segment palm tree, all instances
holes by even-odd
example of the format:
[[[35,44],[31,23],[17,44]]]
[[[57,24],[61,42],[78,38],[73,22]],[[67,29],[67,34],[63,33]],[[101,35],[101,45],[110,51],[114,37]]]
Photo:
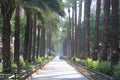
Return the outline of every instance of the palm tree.
[[[75,45],[74,43],[75,51],[74,49],[75,57],[77,57],[78,56],[77,51],[77,36],[78,38],[77,33],[77,28],[78,30],[77,25],[77,0],[74,0],[74,4],[75,16],[74,14],[75,18],[74,24],[75,30],[75,42],[74,40]]]
[[[101,60],[106,61],[107,60],[107,56],[108,52],[107,54],[108,44],[108,34],[109,26],[109,22],[110,8],[110,0],[104,0],[104,18],[103,22],[104,20],[103,27],[104,25],[103,30],[102,43],[102,49],[101,56]]]
[[[14,51],[14,62],[17,63],[18,70],[19,72],[19,63],[20,65],[19,61],[20,49],[20,6],[18,5],[16,6],[16,10],[15,23],[15,35],[14,48],[15,48]]]
[[[80,35],[81,23],[82,10],[82,0],[79,0],[79,17],[77,29],[77,45],[76,43],[77,47],[77,54],[78,56],[76,57],[80,57]]]
[[[75,49],[74,44],[75,39],[74,41],[75,38],[74,33],[74,17],[75,19],[74,13],[75,15],[74,11],[74,7],[72,7],[72,25],[71,29],[72,31],[71,40],[71,44],[72,48],[71,46],[72,50],[71,48],[72,52],[71,50],[71,56],[75,56],[74,49]]]
[[[34,13],[34,17],[33,28],[33,49],[32,54],[33,52],[32,57],[32,61],[35,61],[36,49],[36,26],[37,28],[36,23],[37,23],[36,20],[36,16],[37,18],[36,13]]]
[[[84,21],[81,26],[82,27],[81,30],[81,39],[82,37],[81,42],[81,48],[82,46],[81,52],[82,50],[81,55],[82,53],[81,58],[84,59],[85,59],[85,54],[84,56],[85,52],[85,36],[86,38],[85,30]]]
[[[41,5],[37,5],[37,8],[41,8],[43,11],[47,11],[48,10],[48,6],[50,10],[57,12],[59,14],[62,16],[65,14],[63,13],[63,8],[61,8],[61,3],[60,2],[61,2],[61,0],[51,0],[51,1],[48,1],[48,0],[38,1],[39,4],[41,4]],[[30,31],[26,32],[26,36],[25,36],[25,44],[24,44],[25,46],[24,46],[24,58],[26,61],[29,61],[27,59],[30,59],[30,56],[31,56],[31,52],[28,52],[29,51],[29,49],[32,50],[29,48],[29,49],[27,49],[28,48],[29,43],[31,44],[30,42],[32,41],[29,42],[28,38],[29,38],[30,34],[28,33]],[[30,27],[29,26],[30,26],[30,23],[28,22],[28,25],[26,27],[29,27],[29,28],[25,28],[29,30]],[[33,3],[30,4],[37,3],[35,1],[32,1]],[[41,10],[39,10],[40,12],[39,12],[39,15],[41,15]],[[27,9],[31,8],[31,7],[27,6]],[[32,7],[33,10],[36,10],[37,9]],[[27,18],[27,21],[29,21],[30,18]],[[30,17],[30,14],[27,14],[28,15],[28,17]],[[26,53],[30,53],[30,55]],[[28,12],[29,10],[27,10]],[[26,36],[28,36],[27,38]],[[28,41],[26,42],[26,40]],[[51,2],[52,2],[52,3]],[[41,5],[42,5],[42,6]],[[36,6],[35,6],[36,7]],[[37,10],[38,10],[38,9]],[[43,25],[44,26],[44,25]],[[26,30],[27,31],[27,30]],[[43,32],[44,32],[44,31]],[[31,40],[31,39],[30,39]],[[43,52],[44,52],[44,51]],[[26,54],[27,54],[27,55]],[[29,56],[29,57],[28,57]]]
[[[43,25],[41,28],[41,37],[40,42],[41,40],[40,51],[40,57],[45,57],[45,27]]]
[[[90,57],[90,11],[91,1],[93,0],[85,0],[84,9],[85,9],[84,12],[85,16],[84,14],[85,27],[86,37],[85,43],[86,43],[85,51],[85,55],[86,59],[88,57]]]
[[[112,0],[112,29],[111,42],[111,46],[112,50],[111,53],[112,51],[111,55],[111,59],[112,65],[116,64],[118,62],[119,58],[119,49],[118,36],[119,36],[118,33],[118,29],[119,31],[118,26],[119,26],[118,21],[119,23],[118,17],[119,19],[118,14],[119,4],[119,0]]]
[[[11,70],[11,64],[10,55],[11,57],[10,52],[10,31],[11,29],[10,20],[12,16],[12,14],[15,8],[15,0],[6,0],[5,2],[4,0],[2,4],[0,1],[1,5],[1,10],[3,17],[3,34],[2,38],[3,48],[3,72],[10,72]]]
[[[96,10],[96,16],[95,29],[94,36],[94,40],[93,53],[93,60],[97,60],[98,58],[99,44],[99,26],[100,14],[100,10],[101,0],[97,0],[97,4],[95,5],[97,5]]]
[[[33,35],[32,37],[33,32],[32,34],[33,21],[33,12],[31,11],[29,9],[28,13],[30,11],[31,15],[28,17],[30,17],[30,21],[29,19],[27,24],[29,25],[29,39],[28,46],[29,44],[28,49],[28,54],[27,52],[28,56],[28,59],[27,59],[29,63],[31,63],[31,59],[32,51],[32,42],[33,44],[32,39]],[[28,15],[28,14],[27,13],[27,15]]]
[[[37,26],[38,33],[37,36],[37,47],[36,54],[36,58],[40,57],[39,56],[40,50],[40,35],[41,25],[39,23]]]
[[[29,56],[28,51],[29,53],[29,48],[28,50],[29,46],[29,41],[30,43],[29,39],[29,35],[30,25],[30,18],[31,14],[30,16],[28,9],[26,13],[27,15],[27,23],[25,31],[25,35],[24,46],[25,46],[24,49],[23,57],[26,62],[28,61]]]

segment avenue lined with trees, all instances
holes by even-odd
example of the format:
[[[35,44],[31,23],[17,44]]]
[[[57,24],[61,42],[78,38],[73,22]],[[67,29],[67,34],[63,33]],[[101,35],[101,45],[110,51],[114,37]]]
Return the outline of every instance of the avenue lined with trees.
[[[9,73],[10,72],[16,72],[20,73],[25,70],[28,70],[33,71],[35,68],[36,64],[41,64],[46,63],[45,61],[49,59],[53,59],[55,55],[60,54],[61,58],[63,58],[77,62],[97,72],[116,78],[120,78],[120,30],[119,26],[120,26],[119,22],[120,6],[119,4],[120,0],[1,0],[0,3],[0,46],[1,50],[0,59],[1,57],[0,71]]]
[[[67,24],[68,30],[67,30],[68,32],[65,39],[64,38],[63,47],[67,50],[63,50],[63,55],[85,65],[91,69],[95,70],[96,71],[101,72],[107,75],[114,77],[120,78],[120,63],[119,61],[120,57],[119,36],[120,38],[119,23],[119,11],[120,7],[119,4],[119,0],[66,0],[66,2],[68,9],[72,10],[69,13],[73,16],[70,16],[70,20],[66,20],[68,21],[64,24]],[[84,18],[84,19],[82,18],[83,16]],[[85,10],[82,10],[83,9]]]

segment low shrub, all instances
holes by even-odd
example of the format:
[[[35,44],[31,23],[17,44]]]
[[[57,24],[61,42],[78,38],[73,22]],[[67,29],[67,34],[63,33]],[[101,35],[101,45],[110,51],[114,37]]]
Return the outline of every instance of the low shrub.
[[[34,66],[32,64],[28,64],[26,67],[26,70],[31,71],[35,70],[34,69]]]
[[[92,69],[97,70],[99,65],[99,61],[92,61]]]
[[[39,58],[35,59],[35,63],[40,64],[44,61],[43,60],[41,57],[37,57]]]
[[[42,58],[42,62],[44,62],[45,61],[45,57],[40,57]]]
[[[111,63],[108,61],[102,61],[99,63],[98,70],[98,71],[103,73],[107,75],[109,75],[111,70]]]
[[[76,57],[75,60],[76,62],[80,62],[81,60],[81,59]]]
[[[93,60],[91,58],[87,58],[86,62],[86,66],[90,68],[92,68],[92,64]]]
[[[75,57],[72,57],[71,60],[74,61],[76,60]]]
[[[12,67],[12,71],[15,72],[17,71],[17,63],[16,65],[13,61],[11,65]]]
[[[114,65],[113,77],[118,78],[120,78],[120,63],[118,63],[115,67]]]
[[[48,60],[49,58],[50,60],[54,58],[54,56],[48,56]]]

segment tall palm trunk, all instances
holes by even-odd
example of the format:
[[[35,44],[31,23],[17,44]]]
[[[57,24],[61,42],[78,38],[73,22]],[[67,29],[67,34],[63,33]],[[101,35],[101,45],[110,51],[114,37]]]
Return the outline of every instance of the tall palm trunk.
[[[45,55],[45,27],[43,25],[42,27],[41,31],[42,29],[41,34],[41,39],[40,52],[40,57],[44,57]]]
[[[33,32],[33,49],[32,54],[33,52],[32,59],[34,61],[35,61],[36,49],[36,14],[34,12],[34,19]]]
[[[51,53],[51,42],[52,34],[50,30],[48,30],[47,37],[47,43],[48,53],[49,57]]]
[[[15,35],[14,48],[15,48],[14,51],[14,62],[18,63],[17,64],[18,70],[19,72],[19,62],[20,48],[20,7],[21,6],[17,5],[16,10],[15,23]]]
[[[13,0],[8,0],[8,2],[4,3],[6,4],[1,5],[1,10],[3,17],[3,33],[2,37],[3,49],[2,47],[3,55],[3,72],[10,72],[11,70],[11,64],[10,55],[11,57],[10,50],[10,33],[11,29],[10,20],[12,16],[13,10],[14,12],[15,5],[15,1]]]
[[[93,53],[93,60],[97,60],[98,59],[99,45],[99,28],[100,14],[100,10],[101,0],[97,0],[97,4],[95,5],[97,5],[96,10],[96,15],[95,28],[94,36],[94,40]]]
[[[30,21],[30,14],[26,9],[27,20],[27,24],[25,29],[25,33],[24,46],[23,59],[24,57],[25,62],[28,62],[29,54],[29,48],[28,50],[29,46],[29,40],[30,42],[29,37],[30,23],[29,25]]]
[[[106,61],[107,60],[107,56],[108,52],[107,54],[108,44],[108,34],[109,26],[109,22],[110,8],[110,0],[104,0],[104,18],[103,22],[104,20],[103,27],[104,25],[103,30],[102,43],[102,49],[101,56],[101,60]]]
[[[75,47],[74,49],[74,17],[75,19],[74,14],[74,7],[72,7],[72,29],[71,27],[72,31],[72,35],[70,36],[72,36],[71,40],[71,44],[72,48],[71,56],[75,56],[74,51]]]
[[[85,37],[86,37],[86,34],[85,34],[85,26],[84,25],[82,25],[82,28],[81,28],[82,30],[81,30],[82,31],[82,36],[81,35],[82,39],[81,42],[83,42],[81,44],[82,45],[82,55],[81,55],[81,58],[85,59],[85,55],[84,54],[85,54]],[[84,24],[84,23],[83,23]]]
[[[30,19],[28,25],[29,23],[29,41],[28,46],[29,44],[28,49],[28,54],[27,52],[28,56],[28,60],[29,64],[31,61],[32,49],[32,33],[33,21],[33,13],[30,14]]]
[[[75,46],[74,54],[75,52],[75,57],[77,57],[78,56],[77,51],[77,38],[78,40],[77,32],[77,28],[78,30],[77,25],[77,0],[74,0],[74,4],[75,12],[75,20],[74,24],[75,30],[75,42],[74,40],[75,45],[74,48]]]
[[[112,0],[112,35],[111,39],[112,37],[111,42],[112,42],[111,45],[112,50],[111,59],[112,65],[117,63],[119,59],[119,49],[118,51],[119,47],[118,38],[119,34],[118,36],[118,32],[119,28],[118,30],[119,25],[118,22],[119,22],[118,18],[119,18],[118,14],[119,4],[119,0]]]
[[[85,0],[85,1],[84,7],[85,6],[84,10],[85,8],[84,13],[85,14],[84,16],[85,26],[86,38],[85,43],[86,43],[85,47],[86,45],[85,50],[85,58],[90,57],[90,11],[91,1],[93,0]]]
[[[69,53],[70,59],[72,57],[71,54],[72,54],[71,51],[72,53],[72,48],[71,41],[72,43],[71,38],[71,28],[72,30],[71,24],[70,13],[70,9],[68,9],[69,17],[69,41],[68,39],[69,43]]]
[[[76,43],[77,47],[77,57],[80,57],[80,34],[81,22],[82,10],[82,0],[79,0],[79,16],[77,29],[77,45]]]
[[[39,56],[40,50],[40,28],[41,30],[40,25],[36,26],[38,27],[38,31],[37,40],[37,49],[36,58],[40,57]]]
[[[68,56],[66,54],[67,48],[66,37],[63,42],[63,56]]]

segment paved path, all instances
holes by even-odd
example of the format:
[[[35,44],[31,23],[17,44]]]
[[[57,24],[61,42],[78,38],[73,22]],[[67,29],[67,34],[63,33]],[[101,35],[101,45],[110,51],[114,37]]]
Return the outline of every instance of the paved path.
[[[89,80],[87,78],[82,75],[82,74],[77,71],[71,66],[68,64],[63,60],[59,60],[59,59],[57,56],[56,58],[45,66],[42,70],[38,71],[36,75],[34,76],[32,80]]]

